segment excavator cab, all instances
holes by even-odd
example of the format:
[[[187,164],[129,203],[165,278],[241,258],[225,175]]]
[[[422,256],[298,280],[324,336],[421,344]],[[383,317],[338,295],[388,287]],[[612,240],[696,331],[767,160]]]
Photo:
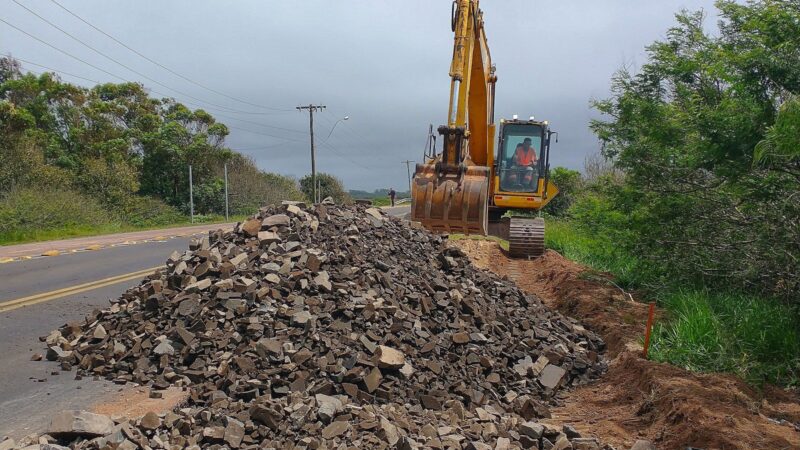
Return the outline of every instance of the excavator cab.
[[[500,129],[498,135],[497,153],[495,157],[492,210],[523,209],[539,210],[559,191],[549,180],[549,154],[551,135],[548,122],[512,119],[500,121]]]
[[[502,192],[532,193],[537,191],[538,185],[538,179],[543,176],[542,162],[544,158],[543,138],[545,128],[539,124],[512,123],[504,126],[499,141],[497,159],[497,172],[499,180],[499,187]]]

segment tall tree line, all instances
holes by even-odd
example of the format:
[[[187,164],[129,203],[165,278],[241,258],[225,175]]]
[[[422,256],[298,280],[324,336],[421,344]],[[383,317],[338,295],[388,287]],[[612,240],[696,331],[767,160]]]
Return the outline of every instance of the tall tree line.
[[[261,172],[250,159],[227,148],[224,141],[230,130],[206,111],[191,109],[173,99],[154,99],[139,83],[103,84],[88,88],[65,83],[52,73],[37,75],[24,72],[18,61],[11,58],[0,58],[0,196],[22,186],[76,190],[97,200],[105,207],[116,210],[134,209],[145,199],[156,199],[180,211],[188,211],[189,196],[188,165],[192,166],[195,189],[195,207],[199,213],[222,213],[224,209],[222,166],[227,162],[236,176],[230,180],[235,194],[233,204],[234,212],[249,213],[262,204],[284,198],[299,199],[302,195],[295,180]]]

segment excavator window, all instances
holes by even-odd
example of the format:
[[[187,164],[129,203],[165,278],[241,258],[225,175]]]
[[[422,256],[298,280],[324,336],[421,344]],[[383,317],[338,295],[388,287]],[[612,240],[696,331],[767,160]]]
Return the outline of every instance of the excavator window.
[[[541,126],[529,124],[508,124],[503,127],[502,136],[498,160],[498,168],[501,190],[508,192],[533,192],[537,191],[539,177],[543,130]]]

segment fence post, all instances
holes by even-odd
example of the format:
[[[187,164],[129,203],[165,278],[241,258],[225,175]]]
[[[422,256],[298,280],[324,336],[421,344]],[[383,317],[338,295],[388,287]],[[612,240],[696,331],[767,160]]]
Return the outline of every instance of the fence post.
[[[229,219],[229,211],[228,188],[228,180],[227,163],[225,163],[224,166],[224,172],[225,194],[225,218],[227,222]]]
[[[191,223],[194,223],[194,215],[193,194],[193,190],[192,171],[192,167],[193,166],[189,165],[189,177],[190,199],[190,209]]]

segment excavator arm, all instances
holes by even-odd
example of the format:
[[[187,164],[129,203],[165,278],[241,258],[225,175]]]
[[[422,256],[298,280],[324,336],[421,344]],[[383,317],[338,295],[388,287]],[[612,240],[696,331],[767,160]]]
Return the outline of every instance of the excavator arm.
[[[484,28],[482,13],[478,6],[478,0],[455,0],[454,5],[453,29],[454,33],[454,47],[450,70],[451,84],[447,128],[454,129],[464,128],[469,150],[466,154],[478,165],[487,165],[486,157],[492,153],[494,136],[489,136],[487,131],[494,128],[494,88],[496,80]]]
[[[450,71],[451,83],[447,125],[439,126],[438,131],[443,137],[443,152],[424,164],[418,164],[412,188],[412,219],[420,222],[428,229],[445,232],[459,232],[467,234],[487,234],[489,178],[493,155],[494,131],[494,86],[496,81],[483,25],[482,13],[477,0],[456,0],[453,4],[453,12],[451,22],[454,33],[454,46]]]

